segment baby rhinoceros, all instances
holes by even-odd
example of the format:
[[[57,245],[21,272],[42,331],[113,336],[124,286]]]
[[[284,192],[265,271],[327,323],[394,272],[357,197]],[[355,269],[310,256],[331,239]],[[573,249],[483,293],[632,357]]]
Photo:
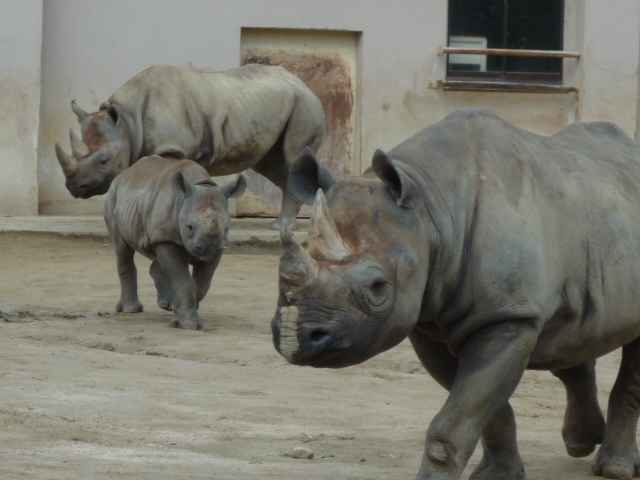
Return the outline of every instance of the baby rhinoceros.
[[[175,311],[175,326],[191,329],[201,329],[205,326],[198,313],[198,305],[209,290],[211,280],[220,260],[229,225],[228,199],[242,194],[247,184],[242,174],[226,185],[218,185],[212,181],[205,169],[193,161],[150,156],[141,159],[114,180],[108,192],[105,203],[104,217],[114,245],[121,288],[121,296],[116,308],[118,312],[133,313],[141,312],[143,308],[138,298],[137,285],[137,272],[133,258],[136,251],[153,260],[149,271],[158,292],[158,304],[161,308]],[[189,264],[193,267],[190,275]]]

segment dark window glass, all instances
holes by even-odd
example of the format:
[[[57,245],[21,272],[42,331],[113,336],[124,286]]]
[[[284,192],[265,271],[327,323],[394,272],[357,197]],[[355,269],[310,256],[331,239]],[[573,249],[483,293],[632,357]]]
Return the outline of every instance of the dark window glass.
[[[449,46],[480,48],[499,48],[553,50],[563,50],[563,31],[564,1],[560,0],[449,0]],[[509,57],[453,54],[449,56],[448,76],[501,78],[508,79],[533,79],[553,81],[561,81],[562,59]]]

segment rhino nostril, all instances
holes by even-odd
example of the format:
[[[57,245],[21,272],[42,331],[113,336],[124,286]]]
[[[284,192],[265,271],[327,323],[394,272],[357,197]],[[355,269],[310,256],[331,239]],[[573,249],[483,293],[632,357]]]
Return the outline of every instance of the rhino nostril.
[[[331,337],[329,332],[325,329],[318,328],[320,329],[315,329],[311,332],[310,337],[311,343],[316,344],[327,343]]]

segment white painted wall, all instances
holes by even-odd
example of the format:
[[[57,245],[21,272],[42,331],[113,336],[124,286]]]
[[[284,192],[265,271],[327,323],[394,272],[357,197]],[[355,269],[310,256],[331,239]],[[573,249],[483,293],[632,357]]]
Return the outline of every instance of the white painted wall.
[[[40,67],[42,20],[42,0],[24,0],[18,1],[0,0],[0,73],[0,173],[0,215],[33,215],[38,213],[37,169],[37,147],[40,95]]]
[[[85,108],[93,109],[131,76],[151,63],[188,64],[221,70],[239,65],[241,27],[300,28],[360,31],[360,113],[362,166],[367,166],[374,148],[389,148],[457,108],[472,106],[490,108],[519,126],[550,134],[577,118],[614,120],[632,135],[637,126],[640,3],[636,0],[605,2],[598,0],[567,0],[565,47],[586,53],[578,64],[565,62],[566,78],[581,88],[580,96],[445,92],[427,87],[429,82],[443,77],[444,59],[435,55],[437,47],[446,44],[447,0],[405,0],[396,3],[385,0],[326,0],[319,2],[296,0],[257,0],[165,2],[154,0],[68,0],[44,3],[43,82],[38,171],[40,213],[98,213],[102,200],[73,200],[67,191],[52,148],[55,141],[67,142],[67,129],[76,125],[68,103],[76,97]],[[10,12],[29,3],[4,1],[12,6],[3,10],[0,39],[7,38],[6,31],[15,31],[11,38],[22,43],[25,32],[35,35],[36,28],[18,28],[21,16]],[[0,162],[7,163],[5,150],[22,148],[17,136],[0,132]],[[4,167],[22,171],[32,164],[27,154]],[[13,188],[14,180],[0,179],[0,192]],[[37,128],[37,118],[27,122],[31,133]],[[27,200],[9,210],[20,213]],[[19,82],[30,84],[35,76]],[[0,95],[0,104],[9,100]],[[8,60],[2,54],[0,64]],[[30,15],[28,21],[39,23]],[[3,192],[0,202],[7,202]]]
[[[580,117],[584,120],[605,120],[615,122],[631,135],[635,134],[638,96],[638,62],[640,54],[640,2],[636,0],[617,0],[613,3],[599,0],[584,0],[584,23],[583,66],[581,82],[582,95],[580,109]]]

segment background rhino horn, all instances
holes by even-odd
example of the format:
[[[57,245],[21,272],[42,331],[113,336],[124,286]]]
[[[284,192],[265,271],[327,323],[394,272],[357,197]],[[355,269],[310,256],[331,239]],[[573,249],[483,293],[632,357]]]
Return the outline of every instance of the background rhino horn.
[[[69,135],[71,146],[73,156],[79,159],[89,154],[89,149],[75,132],[72,128],[69,131]]]
[[[87,116],[88,116],[88,113],[78,106],[76,100],[72,100],[71,105],[71,107],[73,111],[77,117],[80,122]]]
[[[55,147],[56,155],[63,171],[66,177],[74,174],[77,166],[75,159],[66,153],[59,144],[56,143]]]
[[[322,189],[318,189],[316,195],[313,208],[312,219],[312,236],[322,239],[322,244],[326,247],[324,253],[328,258],[340,260],[351,255],[352,251],[345,243],[337,230],[336,224],[330,214],[326,200]]]

